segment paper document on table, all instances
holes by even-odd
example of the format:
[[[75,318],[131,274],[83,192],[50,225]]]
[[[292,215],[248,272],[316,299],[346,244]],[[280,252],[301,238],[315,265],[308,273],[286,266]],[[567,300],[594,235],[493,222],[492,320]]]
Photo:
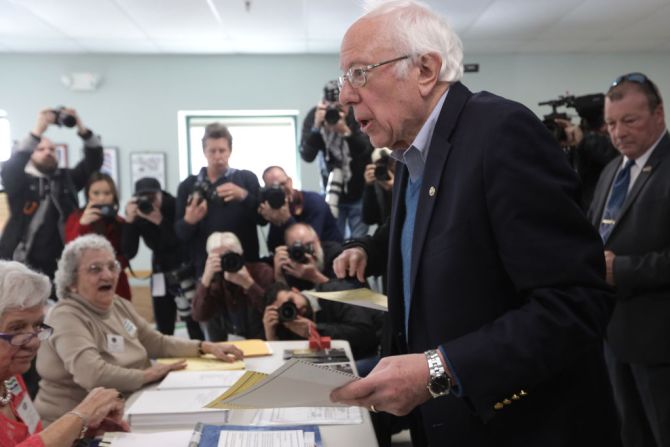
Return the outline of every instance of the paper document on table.
[[[297,407],[295,408],[275,408],[258,410],[256,415],[253,420],[252,424],[264,426],[277,425],[291,425],[302,424],[325,425],[337,425],[362,424],[362,417],[360,407]]]
[[[227,391],[206,406],[210,408],[219,408],[223,409],[242,408],[250,409],[259,408],[308,407],[329,407],[346,405],[331,402],[329,397],[331,392],[335,389],[359,378],[353,375],[329,368],[325,366],[293,359],[288,361],[270,375],[260,373],[248,372],[234,385]]]
[[[170,372],[156,388],[160,390],[173,389],[202,388],[218,388],[229,387],[236,383],[244,374],[244,371],[239,370],[233,371],[196,371],[180,370]]]
[[[183,358],[159,358],[155,361],[160,364],[167,364],[176,362],[180,360],[186,360],[188,366],[182,371],[216,371],[237,370],[241,370],[245,368],[245,365],[243,361],[225,362],[214,357],[209,354],[201,357]]]
[[[106,432],[99,444],[100,447],[141,447],[150,446],[173,447],[182,447],[187,446],[192,434],[192,430],[165,431],[146,433]]]
[[[245,358],[250,357],[267,356],[272,355],[273,352],[271,347],[266,341],[258,339],[246,339],[244,340],[240,340],[221,342],[221,344],[231,344],[237,347],[242,350]]]
[[[379,310],[384,311],[388,311],[388,300],[386,296],[365,288],[330,292],[319,292],[312,290],[301,292],[304,294],[323,299]]]
[[[263,431],[259,432],[249,431],[222,431],[219,438],[218,447],[305,447],[305,432],[298,430],[288,430],[284,431]],[[306,445],[313,445],[313,443]]]

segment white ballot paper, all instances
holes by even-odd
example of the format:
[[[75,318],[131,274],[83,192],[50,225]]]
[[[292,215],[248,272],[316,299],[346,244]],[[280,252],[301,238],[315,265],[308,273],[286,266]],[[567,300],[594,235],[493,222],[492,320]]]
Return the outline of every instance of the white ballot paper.
[[[329,397],[331,392],[335,389],[360,378],[351,374],[329,368],[327,366],[305,362],[297,359],[292,359],[269,375],[247,372],[245,376],[255,375],[257,379],[253,385],[238,388],[237,384],[232,386],[228,392],[220,396],[207,406],[211,408],[240,408],[245,409],[296,407],[319,407],[348,406],[343,404],[331,402]],[[243,376],[240,382],[245,381]]]
[[[191,438],[193,430],[188,430],[170,431],[143,433],[107,432],[103,437],[99,444],[100,447],[141,447],[150,446],[173,447],[182,447],[187,446]]]
[[[223,388],[232,386],[235,382],[241,378],[244,373],[243,369],[233,371],[173,371],[168,374],[162,382],[158,385],[157,389],[161,390],[176,389],[203,388]]]
[[[388,311],[388,301],[387,296],[375,292],[366,288],[329,292],[318,292],[313,290],[303,291],[303,294],[319,298],[338,302],[348,304],[384,311]]]
[[[254,418],[252,424],[260,426],[309,424],[307,425],[339,425],[358,424],[362,423],[361,411],[359,407],[296,407],[294,408],[275,408],[259,410]]]
[[[218,443],[218,447],[311,447],[315,445],[314,433],[306,432],[299,430],[271,431],[228,431],[226,430],[221,432]]]

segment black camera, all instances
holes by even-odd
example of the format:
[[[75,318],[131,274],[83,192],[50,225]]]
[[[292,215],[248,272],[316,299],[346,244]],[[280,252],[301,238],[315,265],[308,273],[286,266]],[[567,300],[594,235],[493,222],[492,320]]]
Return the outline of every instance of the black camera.
[[[239,254],[234,252],[227,252],[221,256],[221,266],[223,271],[228,272],[236,272],[242,269],[244,265],[244,261],[243,257]]]
[[[196,199],[198,206],[203,200],[210,201],[219,200],[216,188],[208,179],[198,179],[195,183],[192,190],[191,197],[192,198],[188,200]],[[224,203],[223,201],[220,202]]]
[[[65,107],[61,107],[50,110],[55,114],[54,122],[59,126],[64,126],[70,128],[75,127],[77,123],[76,117],[66,112],[65,111]]]
[[[191,303],[196,293],[195,271],[192,265],[188,264],[183,264],[178,268],[168,272],[165,275],[166,286],[174,296],[178,315],[182,318],[191,316]]]
[[[375,161],[375,166],[374,175],[376,180],[381,181],[387,181],[391,178],[389,174],[389,164],[390,158],[387,154],[383,153],[380,158]]]
[[[327,124],[333,125],[337,123],[340,119],[340,108],[337,104],[339,100],[339,94],[340,92],[339,87],[336,81],[329,81],[324,88],[324,100],[327,104],[325,116],[325,120]]]
[[[284,190],[281,186],[277,184],[273,184],[272,186],[261,188],[261,203],[267,201],[271,208],[276,209],[280,209],[284,205],[286,196]]]
[[[105,218],[106,219],[114,219],[117,213],[117,208],[115,205],[107,204],[94,204],[96,205],[92,205],[92,207],[98,209],[100,212],[101,217]]]
[[[288,322],[293,321],[297,318],[298,314],[297,307],[293,301],[286,301],[280,306],[278,310],[279,322]]]
[[[139,195],[136,201],[138,209],[141,213],[146,214],[150,214],[154,208],[153,203],[153,199],[152,195]]]
[[[289,258],[299,263],[304,264],[308,262],[307,254],[312,255],[314,254],[314,252],[312,244],[303,244],[299,241],[297,241],[288,247],[288,252]]]

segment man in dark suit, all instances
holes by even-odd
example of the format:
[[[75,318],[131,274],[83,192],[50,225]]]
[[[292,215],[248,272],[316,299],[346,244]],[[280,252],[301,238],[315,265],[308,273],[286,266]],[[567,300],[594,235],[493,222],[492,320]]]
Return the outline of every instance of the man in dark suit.
[[[617,78],[605,97],[605,120],[613,143],[621,155],[606,166],[598,182],[589,215],[594,225],[598,227],[605,244],[606,276],[608,282],[616,288],[617,300],[607,331],[605,354],[614,390],[615,400],[622,424],[622,436],[625,446],[670,446],[670,140],[665,122],[662,100],[656,86],[642,73],[633,73]]]
[[[414,2],[385,2],[353,24],[346,33],[341,48],[341,103],[352,106],[355,116],[376,147],[389,147],[400,164],[395,178],[392,215],[387,238],[370,238],[343,253],[334,264],[339,277],[352,272],[362,277],[366,263],[379,272],[388,252],[388,287],[392,350],[367,377],[332,392],[331,399],[397,415],[411,414],[413,446],[570,446],[617,445],[616,420],[601,347],[613,300],[605,282],[601,242],[577,205],[578,182],[561,151],[541,122],[525,107],[486,92],[474,94],[459,82],[463,72],[461,43],[442,17]]]

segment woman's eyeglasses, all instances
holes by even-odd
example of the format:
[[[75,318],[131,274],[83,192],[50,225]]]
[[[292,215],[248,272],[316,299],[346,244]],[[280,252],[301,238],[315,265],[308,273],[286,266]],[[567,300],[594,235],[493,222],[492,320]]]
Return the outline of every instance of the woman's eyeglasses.
[[[32,332],[13,333],[0,333],[0,339],[6,340],[11,346],[23,346],[31,342],[33,338],[37,337],[41,342],[46,340],[53,334],[53,328],[43,323],[39,325],[36,331]]]

